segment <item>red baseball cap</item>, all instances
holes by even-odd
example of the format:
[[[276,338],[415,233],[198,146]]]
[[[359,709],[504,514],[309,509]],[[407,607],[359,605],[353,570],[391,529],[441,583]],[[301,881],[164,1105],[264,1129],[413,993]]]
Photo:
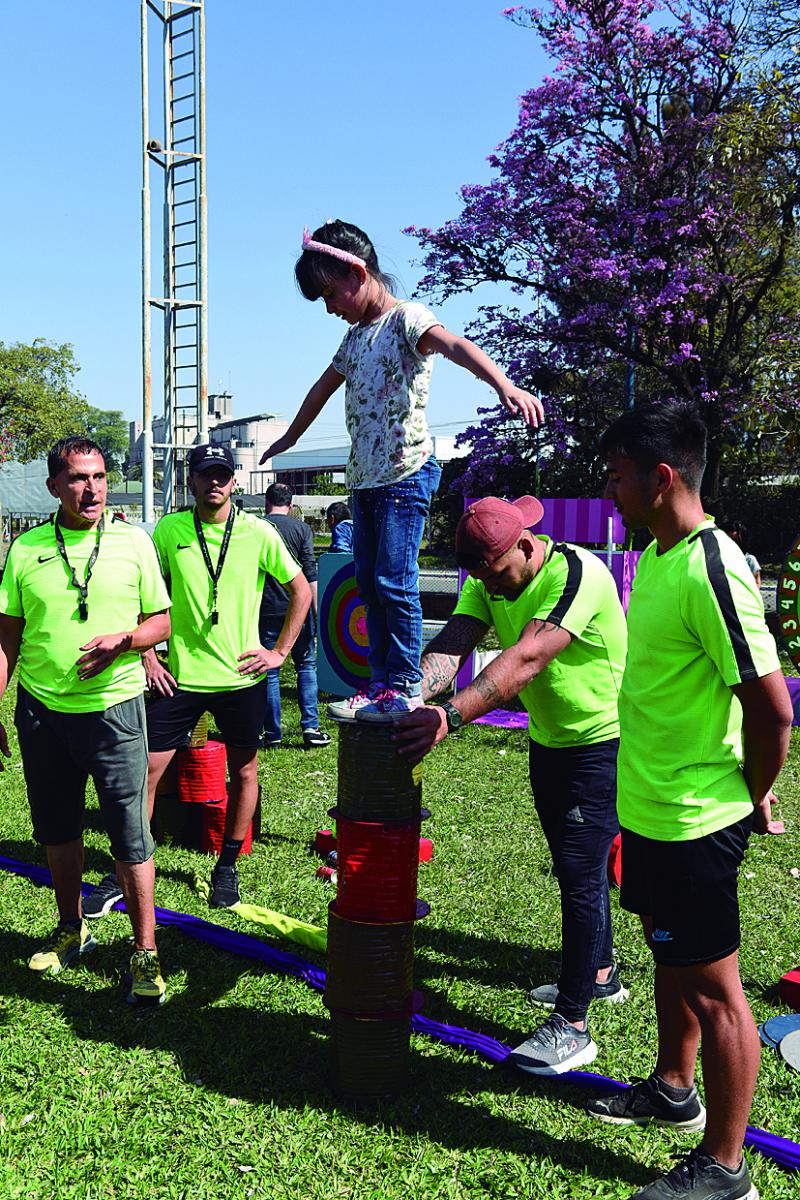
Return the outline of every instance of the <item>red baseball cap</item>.
[[[456,559],[459,565],[468,570],[490,566],[504,554],[517,540],[523,531],[531,528],[540,522],[544,513],[543,505],[533,496],[528,495],[511,502],[494,497],[486,497],[469,506],[459,521],[456,531]]]

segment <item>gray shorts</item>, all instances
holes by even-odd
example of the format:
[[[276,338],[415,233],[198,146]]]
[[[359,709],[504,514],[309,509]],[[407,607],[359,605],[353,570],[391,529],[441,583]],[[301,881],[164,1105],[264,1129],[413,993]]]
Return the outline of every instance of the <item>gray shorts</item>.
[[[143,696],[139,696],[98,712],[67,713],[50,710],[19,684],[15,716],[35,838],[44,845],[57,845],[80,839],[83,835],[86,782],[91,775],[97,791],[101,813],[116,861],[142,864],[153,856],[155,845],[149,829],[147,806],[147,770],[148,756]]]

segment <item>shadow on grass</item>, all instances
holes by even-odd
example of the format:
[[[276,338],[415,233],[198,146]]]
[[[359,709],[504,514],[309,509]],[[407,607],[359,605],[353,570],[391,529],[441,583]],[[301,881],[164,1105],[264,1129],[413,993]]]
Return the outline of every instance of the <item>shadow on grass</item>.
[[[0,839],[0,855],[36,865],[48,866],[46,850],[44,846],[32,840],[28,841],[7,839]],[[113,869],[113,860],[109,851],[98,850],[89,845],[84,848],[84,871],[96,871],[103,875]]]
[[[570,1170],[588,1172],[598,1179],[620,1178],[637,1187],[649,1179],[648,1171],[625,1154],[616,1154],[588,1138],[555,1136],[504,1115],[492,1113],[472,1099],[478,1093],[515,1096],[522,1088],[543,1096],[556,1094],[566,1104],[578,1107],[585,1098],[578,1088],[520,1078],[511,1068],[490,1066],[477,1060],[457,1061],[452,1057],[412,1054],[412,1089],[391,1101],[353,1104],[334,1096],[327,1071],[328,1022],[320,1001],[318,1014],[277,1012],[221,1002],[244,974],[256,977],[264,973],[246,961],[189,946],[177,931],[165,931],[160,937],[162,959],[177,962],[189,977],[185,991],[175,991],[163,1008],[138,1010],[123,1001],[118,972],[125,968],[130,947],[126,940],[99,947],[94,954],[57,977],[38,978],[24,966],[37,939],[0,932],[0,958],[5,964],[0,993],[55,1007],[80,1040],[114,1045],[125,1051],[139,1049],[165,1051],[173,1056],[187,1082],[221,1096],[301,1111],[308,1105],[329,1113],[345,1109],[366,1126],[390,1126],[412,1136],[421,1133],[448,1148],[463,1151],[485,1148],[549,1158]],[[86,988],[87,974],[92,974],[94,987]]]

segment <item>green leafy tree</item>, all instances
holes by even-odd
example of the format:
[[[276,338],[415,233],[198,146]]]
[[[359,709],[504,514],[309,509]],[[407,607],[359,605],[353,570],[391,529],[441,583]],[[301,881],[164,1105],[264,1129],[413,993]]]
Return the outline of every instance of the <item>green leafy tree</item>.
[[[0,342],[0,427],[5,432],[1,452],[7,458],[14,458],[24,462],[39,458],[61,437],[84,430],[86,426],[87,406],[84,397],[74,388],[73,381],[79,369],[71,345],[54,343],[38,338],[30,345],[22,343],[6,344]]]
[[[348,495],[348,488],[344,483],[334,482],[332,473],[317,473],[313,482],[306,490],[308,495],[318,495],[325,496],[344,495]]]
[[[110,482],[116,483],[122,478],[124,465],[129,451],[129,434],[128,423],[120,410],[103,410],[90,406],[87,411],[86,428],[87,435],[95,441],[102,449]]]

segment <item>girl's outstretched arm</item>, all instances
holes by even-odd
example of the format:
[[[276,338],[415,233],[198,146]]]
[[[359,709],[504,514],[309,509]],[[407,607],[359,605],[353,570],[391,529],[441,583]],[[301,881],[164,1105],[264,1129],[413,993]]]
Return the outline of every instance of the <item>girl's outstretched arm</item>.
[[[330,397],[344,382],[344,376],[330,365],[310,389],[287,432],[268,447],[259,459],[259,466],[275,455],[290,449],[310,426],[319,414]]]
[[[423,354],[439,353],[456,364],[467,369],[478,378],[489,384],[495,389],[502,404],[510,413],[520,415],[526,424],[536,426],[544,419],[544,408],[539,398],[515,386],[489,356],[468,339],[455,335],[440,324],[424,332],[416,345]]]

